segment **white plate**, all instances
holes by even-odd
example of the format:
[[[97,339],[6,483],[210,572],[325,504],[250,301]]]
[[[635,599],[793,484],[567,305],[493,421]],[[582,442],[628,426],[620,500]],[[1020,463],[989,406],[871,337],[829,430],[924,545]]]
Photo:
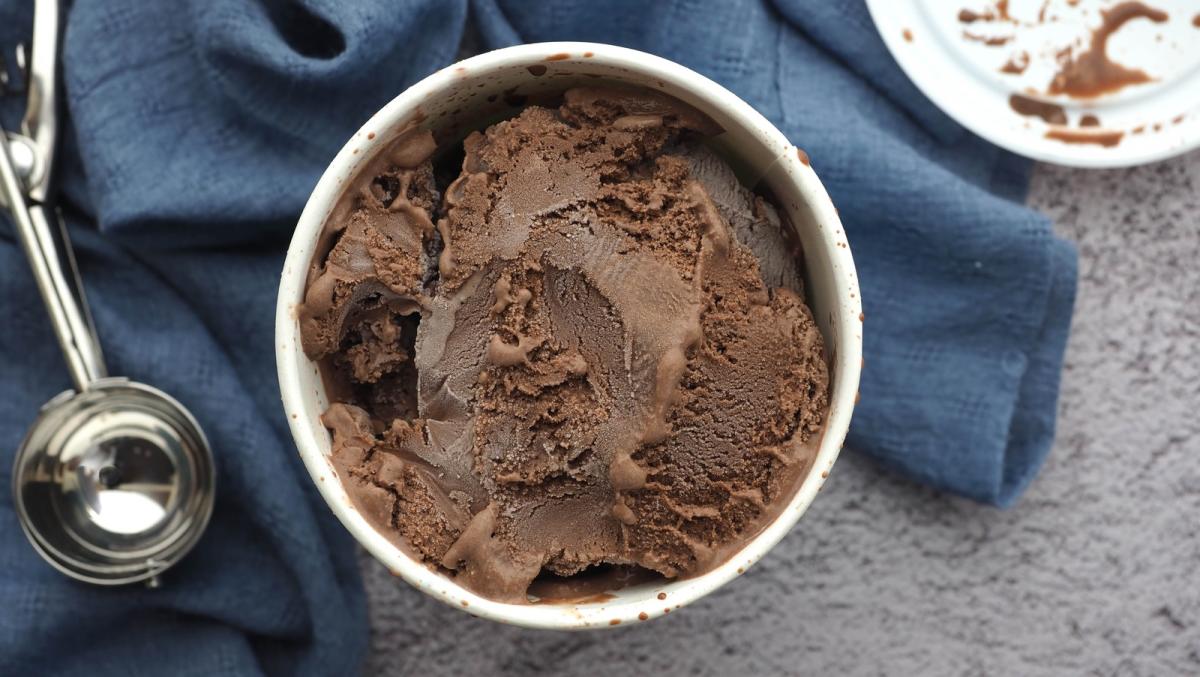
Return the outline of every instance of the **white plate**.
[[[996,0],[867,0],[871,15],[886,44],[904,71],[923,93],[960,124],[993,143],[1030,158],[1077,167],[1123,167],[1160,160],[1200,147],[1200,25],[1200,0],[1145,0],[1144,5],[1167,12],[1169,19],[1160,23],[1144,18],[1133,18],[1110,36],[1107,52],[1113,62],[1146,72],[1153,80],[1090,99],[1045,94],[1059,67],[1055,55],[1070,44],[1076,55],[1088,49],[1093,31],[1102,24],[1102,12],[1124,3],[1110,0],[1009,0],[1007,11],[1012,20],[962,22],[960,11],[998,14]],[[1012,94],[1022,94],[1062,106],[1067,122],[1064,126],[1051,126],[1038,117],[1018,114],[1009,103]],[[1117,144],[1107,147],[1094,143],[1069,143],[1046,136],[1050,133],[1097,133],[1097,129],[1123,133]],[[1027,68],[1019,75],[1000,71],[1010,59],[1024,53],[1029,56]],[[1081,129],[1079,122],[1086,114],[1100,118],[1100,128]],[[1009,39],[1003,44],[992,45],[965,37],[967,32],[982,38]]]

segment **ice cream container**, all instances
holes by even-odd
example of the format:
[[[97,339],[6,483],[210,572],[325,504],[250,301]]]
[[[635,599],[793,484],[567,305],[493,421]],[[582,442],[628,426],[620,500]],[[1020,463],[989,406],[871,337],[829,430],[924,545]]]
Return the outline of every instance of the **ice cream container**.
[[[400,94],[363,125],[338,152],[320,179],[300,217],[282,270],[276,316],[276,356],[282,399],[290,428],[308,473],[333,512],[363,547],[396,575],[434,598],[481,617],[528,627],[562,629],[606,628],[639,623],[677,610],[744,573],[794,526],[826,480],[843,444],[857,397],[862,358],[863,314],[857,278],[848,240],[833,204],[810,164],[808,156],[751,106],[720,85],[676,63],[641,52],[603,44],[562,42],[524,45],[484,53],[439,70]],[[806,297],[827,345],[831,370],[830,410],[814,463],[779,515],[732,557],[703,575],[630,586],[582,601],[528,604],[502,603],[476,595],[415,558],[378,531],[358,512],[329,459],[331,436],[319,420],[328,405],[318,367],[303,352],[296,307],[302,302],[310,263],[322,229],[350,182],[386,149],[399,133],[416,125],[431,129],[439,140],[452,140],[514,112],[526,102],[550,97],[574,85],[634,85],[664,92],[709,115],[724,131],[707,142],[737,170],[745,185],[767,193],[795,232],[804,260]]]

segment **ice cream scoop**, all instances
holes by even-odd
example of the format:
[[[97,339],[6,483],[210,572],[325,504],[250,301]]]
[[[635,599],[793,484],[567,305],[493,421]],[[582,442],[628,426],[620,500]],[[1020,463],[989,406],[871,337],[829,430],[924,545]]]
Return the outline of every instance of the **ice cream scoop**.
[[[61,9],[55,0],[37,0],[35,11],[33,51],[25,81],[30,103],[21,134],[11,135],[0,127],[0,204],[8,206],[19,240],[29,262],[75,387],[47,402],[16,453],[12,491],[18,518],[32,545],[47,562],[68,576],[95,584],[113,585],[144,580],[157,586],[159,574],[179,560],[196,543],[207,524],[213,508],[215,476],[211,451],[195,419],[176,400],[150,386],[108,376],[65,229],[50,203],[56,142],[56,69]]]

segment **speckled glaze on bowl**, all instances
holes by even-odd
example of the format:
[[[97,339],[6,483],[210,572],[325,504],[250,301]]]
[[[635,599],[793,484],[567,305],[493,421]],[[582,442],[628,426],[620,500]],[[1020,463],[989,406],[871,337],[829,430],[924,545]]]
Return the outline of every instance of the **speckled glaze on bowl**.
[[[697,600],[746,571],[792,528],[818,492],[844,442],[857,394],[862,354],[863,317],[857,279],[851,253],[836,210],[804,154],[757,111],[720,85],[678,64],[637,51],[601,44],[567,42],[524,45],[485,53],[440,70],[409,88],[379,111],[346,143],[321,177],[298,222],[282,272],[276,315],[276,354],[282,400],[297,447],[315,484],[333,511],[355,538],[392,572],[429,595],[481,617],[529,627],[563,629],[604,628],[650,620]],[[725,563],[702,575],[682,580],[657,582],[617,590],[607,600],[572,604],[509,604],[480,597],[397,548],[357,511],[328,458],[331,438],[319,419],[328,404],[317,367],[302,351],[296,309],[303,299],[306,276],[318,236],[348,182],[404,129],[417,123],[449,139],[507,114],[526,97],[557,92],[576,84],[640,85],[665,92],[708,114],[726,130],[709,144],[727,159],[745,183],[768,191],[795,229],[803,250],[807,299],[830,350],[832,373],[831,409],[814,464],[779,516]]]

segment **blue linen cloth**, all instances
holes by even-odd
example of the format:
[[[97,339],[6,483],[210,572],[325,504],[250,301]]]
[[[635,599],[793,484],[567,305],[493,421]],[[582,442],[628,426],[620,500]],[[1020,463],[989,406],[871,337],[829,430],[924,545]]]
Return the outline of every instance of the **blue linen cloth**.
[[[1033,477],[1052,443],[1059,375],[1073,302],[1076,267],[1073,247],[1054,237],[1046,220],[1022,206],[1030,164],[979,140],[944,116],[916,91],[887,54],[860,0],[690,1],[322,0],[75,0],[68,16],[63,63],[69,117],[62,171],[63,197],[110,370],[168,390],[194,412],[213,443],[220,472],[214,522],[191,556],[168,574],[163,589],[98,589],[69,581],[43,564],[18,530],[9,492],[12,454],[40,405],[70,382],[9,223],[0,218],[0,464],[0,674],[182,675],[351,674],[361,662],[368,638],[365,603],[350,539],[318,497],[297,458],[279,405],[272,348],[273,306],[278,274],[291,227],[323,168],[355,128],[407,85],[453,60],[470,13],[481,48],[563,39],[617,43],[666,56],[717,80],[759,109],[808,153],[843,217],[861,279],[866,315],[866,369],[848,446],[911,478],[987,503],[1010,505]],[[0,49],[29,38],[29,2],[0,0]],[[14,129],[24,101],[13,95],[0,100],[0,117]]]

